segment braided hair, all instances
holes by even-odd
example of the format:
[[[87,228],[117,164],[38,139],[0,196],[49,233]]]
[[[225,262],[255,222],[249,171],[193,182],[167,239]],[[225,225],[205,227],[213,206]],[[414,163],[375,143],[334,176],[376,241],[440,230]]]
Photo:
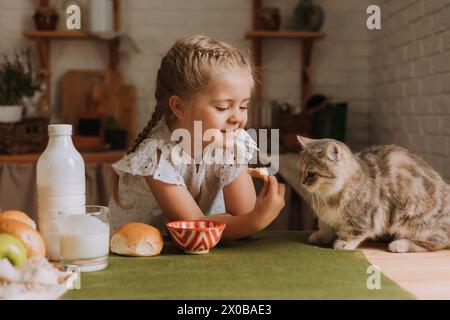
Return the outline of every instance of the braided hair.
[[[196,35],[181,39],[174,44],[163,58],[157,74],[155,95],[156,105],[150,119],[147,124],[135,140],[133,144],[127,151],[127,155],[136,151],[139,146],[151,133],[160,121],[164,120],[170,129],[175,122],[176,118],[169,105],[169,98],[174,95],[179,96],[182,100],[187,101],[200,92],[208,88],[210,84],[212,76],[212,70],[236,68],[237,67],[247,69],[252,76],[254,84],[253,91],[257,90],[256,73],[255,69],[249,59],[235,48],[226,43],[218,41],[209,37],[202,35]],[[118,195],[118,175],[114,173],[113,182],[113,199],[121,206]]]

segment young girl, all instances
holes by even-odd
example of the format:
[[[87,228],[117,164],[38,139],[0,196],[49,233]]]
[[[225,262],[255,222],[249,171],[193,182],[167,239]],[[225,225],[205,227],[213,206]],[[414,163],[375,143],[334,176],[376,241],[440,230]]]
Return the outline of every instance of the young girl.
[[[252,179],[246,170],[248,162],[256,149],[256,144],[244,129],[247,121],[247,107],[255,87],[254,72],[248,59],[236,49],[225,43],[201,35],[185,38],[175,43],[162,60],[157,76],[155,96],[156,106],[150,120],[124,158],[112,165],[116,174],[113,196],[110,202],[112,230],[131,221],[147,223],[157,227],[164,233],[166,220],[205,220],[226,222],[227,226],[223,234],[223,240],[237,239],[248,236],[267,227],[277,216],[284,205],[285,185],[278,183],[273,175],[264,179],[264,187],[257,198]],[[220,145],[225,150],[245,150],[244,163],[207,163],[201,156],[212,145],[211,141],[203,141],[200,152],[195,153],[195,146],[188,152],[190,161],[175,161],[172,151],[178,142],[171,139],[174,130],[183,129],[196,139],[199,120],[201,124],[201,134],[212,129],[218,132],[213,141],[215,146]]]

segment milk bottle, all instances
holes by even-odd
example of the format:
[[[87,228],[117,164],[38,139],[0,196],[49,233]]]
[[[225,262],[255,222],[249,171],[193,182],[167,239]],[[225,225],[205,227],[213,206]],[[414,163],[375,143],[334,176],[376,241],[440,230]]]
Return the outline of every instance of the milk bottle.
[[[54,124],[48,126],[49,137],[49,141],[45,150],[41,155],[37,163],[37,216],[38,228],[45,241],[48,258],[55,261],[59,260],[60,256],[59,249],[58,218],[58,212],[62,210],[66,212],[82,213],[85,207],[86,202],[85,197],[85,166],[83,158],[75,148],[72,142],[72,126],[67,124]]]

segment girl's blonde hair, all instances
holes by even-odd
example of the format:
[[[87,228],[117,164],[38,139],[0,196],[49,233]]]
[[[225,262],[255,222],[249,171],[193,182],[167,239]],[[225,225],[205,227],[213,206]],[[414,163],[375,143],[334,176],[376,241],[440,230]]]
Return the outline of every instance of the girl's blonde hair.
[[[169,105],[169,98],[174,95],[179,96],[182,100],[187,101],[192,98],[198,93],[207,90],[211,82],[213,71],[221,70],[225,70],[237,67],[247,69],[253,78],[253,85],[252,96],[257,92],[258,86],[256,71],[248,56],[242,54],[239,50],[224,42],[219,41],[203,35],[194,35],[180,40],[175,43],[163,58],[157,74],[155,95],[156,103],[154,111],[149,121],[146,126],[139,134],[133,145],[127,151],[127,155],[135,151],[141,142],[150,135],[151,131],[158,123],[162,118],[170,129],[176,118]],[[113,171],[113,197],[117,204],[122,207],[118,194],[118,184],[119,176]]]

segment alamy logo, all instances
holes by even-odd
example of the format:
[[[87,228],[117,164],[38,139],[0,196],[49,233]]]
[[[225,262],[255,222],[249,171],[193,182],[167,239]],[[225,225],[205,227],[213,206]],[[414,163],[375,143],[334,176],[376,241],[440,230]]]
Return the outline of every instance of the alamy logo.
[[[172,161],[175,165],[186,164],[190,165],[194,157],[195,162],[199,163],[203,162],[208,165],[217,164],[228,165],[237,164],[241,165],[252,164],[258,164],[265,165],[270,164],[271,168],[271,174],[278,172],[279,166],[279,129],[258,129],[260,130],[251,129],[245,130],[241,128],[232,130],[221,130],[214,128],[210,128],[204,131],[202,125],[202,121],[194,121],[194,129],[192,133],[188,130],[184,128],[175,129],[171,134],[171,141],[175,143],[170,149],[170,156]],[[156,146],[150,154],[152,161],[157,162]],[[270,150],[268,143],[270,133]],[[207,146],[203,147],[205,143]]]
[[[367,19],[366,24],[368,29],[371,30],[377,29],[381,29],[381,10],[379,6],[377,5],[370,5],[367,9],[367,14],[371,14]]]
[[[68,278],[66,280],[66,288],[70,290],[77,289],[81,289],[81,271],[79,266],[75,265],[68,265],[66,269],[66,271],[70,274]]]
[[[371,265],[367,268],[366,273],[371,275],[367,278],[366,285],[369,290],[377,289],[381,289],[381,272],[379,267],[375,265]]]
[[[67,7],[66,12],[66,26],[68,30],[80,30],[81,28],[81,11],[79,6],[74,4],[72,4]]]

